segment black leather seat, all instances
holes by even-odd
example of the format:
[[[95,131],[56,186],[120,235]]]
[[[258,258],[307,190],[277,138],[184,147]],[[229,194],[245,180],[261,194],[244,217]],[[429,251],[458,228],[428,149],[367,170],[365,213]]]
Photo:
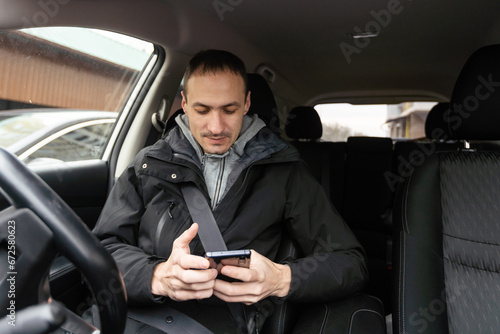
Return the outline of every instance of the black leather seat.
[[[438,152],[431,155],[408,179],[397,195],[394,211],[395,244],[394,261],[398,282],[394,289],[394,298],[397,304],[393,314],[393,333],[499,333],[500,323],[500,152],[480,151],[464,147],[458,151]],[[481,48],[470,57],[457,80],[450,103],[452,107],[444,119],[444,127],[452,140],[496,140],[500,139],[500,53],[500,45]]]
[[[324,190],[336,208],[340,211],[343,206],[345,171],[346,142],[330,142],[320,141],[322,134],[322,124],[319,115],[313,107],[301,106],[292,109],[289,114],[285,126],[285,133],[291,140],[292,145],[299,151],[301,158],[306,164],[311,172],[321,184]]]
[[[445,120],[450,109],[450,104],[446,102],[442,102],[435,105],[429,112],[426,118],[425,125],[425,132],[426,138],[434,140],[443,141],[449,140],[451,135],[449,134],[448,129],[447,123]]]
[[[279,136],[281,133],[280,122],[278,110],[273,94],[266,80],[261,75],[254,73],[248,73],[247,76],[249,90],[251,91],[251,105],[248,114],[257,114],[267,125],[271,130],[271,131]]]
[[[425,125],[425,129],[426,139],[415,141],[399,141],[395,143],[394,147],[393,170],[393,174],[388,178],[389,184],[394,191],[417,167],[421,166],[428,157],[437,152],[446,151],[455,151],[464,145],[457,141],[451,139],[451,134],[449,133],[445,118],[449,111],[450,107],[449,103],[442,102],[435,105],[429,112],[426,118]]]
[[[391,138],[369,137],[349,137],[347,142],[344,196],[344,204],[341,212],[346,222],[353,231],[367,253],[367,264],[370,279],[366,291],[382,300],[385,308],[389,313],[391,308],[391,269],[392,253],[392,215],[393,193],[386,179],[386,175],[392,172],[392,152],[393,146]]]

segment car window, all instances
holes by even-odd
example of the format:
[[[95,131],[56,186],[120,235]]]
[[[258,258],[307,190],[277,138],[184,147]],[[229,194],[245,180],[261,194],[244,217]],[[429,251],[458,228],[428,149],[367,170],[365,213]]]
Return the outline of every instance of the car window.
[[[128,36],[99,30],[82,28],[45,27],[4,32],[0,32],[0,70],[2,74],[0,82],[0,145],[28,162],[45,158],[70,161],[100,158],[113,128],[113,124],[125,106],[135,86],[154,53],[154,45]],[[99,122],[70,131],[77,124],[92,121]],[[107,121],[102,121],[104,112],[112,114],[106,116]],[[65,133],[54,139],[54,133],[59,132]]]
[[[40,163],[44,163],[50,159],[54,159],[67,162],[93,159],[97,159],[101,158],[108,135],[113,125],[114,120],[101,120],[94,124],[78,128],[52,140],[46,144],[36,149],[31,155],[29,151],[19,157],[25,162],[29,164]]]
[[[428,113],[437,102],[407,102],[398,104],[354,105],[345,103],[319,104],[314,106],[320,117],[323,127],[323,135],[321,139],[325,141],[346,141],[349,136],[362,136],[389,137],[395,139],[418,139],[425,138],[425,120]]]

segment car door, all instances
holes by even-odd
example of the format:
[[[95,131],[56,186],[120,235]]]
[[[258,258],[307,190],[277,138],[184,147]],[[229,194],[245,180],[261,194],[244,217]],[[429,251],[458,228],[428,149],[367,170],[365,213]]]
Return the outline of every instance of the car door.
[[[45,27],[10,31],[0,31],[0,69],[2,73],[0,95],[0,146],[14,153],[48,184],[77,214],[91,230],[95,224],[114,180],[116,156],[134,116],[148,87],[162,62],[161,50],[150,43],[123,35],[93,29]],[[50,271],[51,295],[79,314],[87,304],[89,295],[81,276],[65,258],[60,257],[55,260]],[[12,121],[14,114],[25,114],[29,112],[43,119],[37,122],[29,118],[17,123]],[[0,191],[0,210],[10,205],[8,200]],[[91,115],[106,113],[106,126],[103,127],[102,120]],[[18,151],[15,144],[22,141],[23,151]],[[1,122],[9,122],[2,129]]]
[[[105,201],[110,184],[109,160],[126,118],[131,112],[132,100],[138,97],[137,85],[149,74],[144,70],[154,57],[154,45],[127,36],[92,29],[76,28],[34,28],[1,33],[0,47],[3,88],[0,92],[0,114],[22,110],[40,116],[46,115],[45,122],[40,125],[32,119],[25,119],[23,123],[11,125],[9,130],[21,140],[33,135],[35,131],[50,133],[57,126],[57,131],[67,131],[57,138],[35,138],[27,149],[32,151],[29,155],[13,151],[53,188],[75,211],[89,227],[93,227]],[[93,126],[93,133],[79,129],[72,129],[76,117],[91,123],[94,111],[106,112],[117,121],[114,126],[108,126],[104,129]],[[98,130],[100,138],[91,146],[85,144],[91,134],[96,138]],[[8,204],[3,198],[1,202],[3,207]],[[68,117],[68,122],[64,124],[64,117]]]

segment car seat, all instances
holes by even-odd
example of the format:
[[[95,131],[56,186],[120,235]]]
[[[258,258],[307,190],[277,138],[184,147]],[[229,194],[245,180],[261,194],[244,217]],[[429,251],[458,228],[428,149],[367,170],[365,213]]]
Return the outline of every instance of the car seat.
[[[395,248],[393,261],[397,278],[393,293],[395,304],[393,319],[393,333],[495,333],[500,329],[500,222],[500,152],[470,149],[469,140],[500,140],[500,62],[500,45],[482,47],[472,55],[464,66],[457,80],[450,103],[451,107],[444,115],[444,130],[455,140],[463,140],[464,146],[458,151],[445,151],[432,153],[421,166],[414,171],[397,193],[394,211]]]

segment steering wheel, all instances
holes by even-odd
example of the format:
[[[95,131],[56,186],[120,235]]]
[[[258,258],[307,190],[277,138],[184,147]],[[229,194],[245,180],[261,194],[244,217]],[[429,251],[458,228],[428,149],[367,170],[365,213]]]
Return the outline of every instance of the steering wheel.
[[[61,304],[52,300],[49,289],[48,276],[50,265],[58,253],[62,254],[74,264],[86,278],[94,294],[99,313],[102,333],[123,333],[126,319],[126,295],[123,280],[114,260],[89,229],[71,209],[42,179],[32,172],[13,155],[0,147],[0,187],[13,205],[0,213],[0,257],[0,311],[0,333],[47,333],[57,327],[66,331],[85,333],[97,333],[96,328],[83,320]]]

